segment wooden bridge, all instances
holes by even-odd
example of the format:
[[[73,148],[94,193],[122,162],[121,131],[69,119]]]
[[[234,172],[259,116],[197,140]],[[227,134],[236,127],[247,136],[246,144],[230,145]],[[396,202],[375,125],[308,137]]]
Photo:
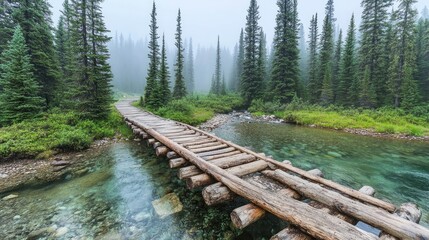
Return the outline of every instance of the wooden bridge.
[[[356,239],[410,239],[429,240],[429,230],[418,224],[421,216],[420,210],[413,203],[406,203],[398,207],[392,204],[373,197],[375,190],[366,185],[357,191],[323,178],[323,174],[318,170],[307,171],[294,167],[289,162],[280,162],[267,157],[262,153],[257,153],[185,124],[165,119],[131,106],[131,100],[124,100],[115,105],[136,135],[146,140],[148,144],[154,147],[158,156],[168,156],[170,168],[179,168],[178,173],[180,179],[185,179],[189,189],[201,188],[204,200],[209,206],[230,201],[239,196],[248,200],[249,204],[235,209],[231,214],[231,220],[236,227],[242,229],[260,219],[268,212],[289,223],[289,227],[276,234],[272,239],[339,239],[343,240]],[[359,229],[356,225],[360,221],[381,230],[380,236]]]

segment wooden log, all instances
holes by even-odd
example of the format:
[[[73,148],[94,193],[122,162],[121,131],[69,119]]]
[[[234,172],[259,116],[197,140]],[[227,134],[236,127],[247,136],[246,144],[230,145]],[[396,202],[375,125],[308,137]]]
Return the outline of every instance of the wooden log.
[[[225,170],[228,172],[236,176],[243,176],[260,171],[265,170],[268,166],[268,165],[265,161],[259,160],[261,161],[256,161],[251,163],[245,164],[227,169]],[[211,176],[206,173],[202,174],[201,174],[188,178],[186,182],[189,189],[193,189],[204,186],[208,185],[214,182],[214,180]],[[214,167],[215,165],[210,164]]]
[[[243,153],[245,154],[241,154],[230,157],[226,157],[213,160],[212,161],[211,163],[219,167],[224,168],[228,168],[248,163],[256,160],[256,157]],[[178,174],[179,179],[183,179],[191,177],[205,172],[201,171],[198,167],[194,166],[189,166],[179,169]]]
[[[235,148],[229,147],[230,148],[226,148],[218,150],[206,152],[201,153],[197,154],[200,157],[204,159],[207,159],[203,157],[215,156],[220,154],[224,154],[232,152],[235,152],[236,150]]]
[[[419,223],[422,213],[415,204],[411,203],[406,203],[404,204],[403,204],[396,210],[394,214],[398,216],[411,222],[418,223]],[[380,235],[380,240],[399,240],[399,238],[394,237],[384,232],[383,231]],[[421,239],[429,239],[427,238],[421,237],[423,238],[418,238]]]
[[[147,146],[149,146],[153,145],[156,141],[155,139],[151,138],[149,139],[147,139]]]
[[[244,197],[280,218],[293,224],[302,226],[303,229],[314,237],[331,240],[350,239],[377,239],[370,234],[362,232],[354,226],[344,222],[334,217],[312,208],[306,204],[280,195],[273,195],[268,191],[256,187],[250,184],[236,176],[222,169],[211,164],[195,154],[151,129],[147,128],[143,125],[137,122],[133,121],[133,123],[144,129],[149,134],[155,137],[166,146],[173,150],[178,152],[182,156],[201,169],[213,176],[216,180],[221,182],[238,195]]]
[[[213,184],[208,186],[203,189],[202,194],[204,200],[206,204],[206,205],[211,206],[230,201],[232,201],[236,196],[237,195],[224,185],[223,184],[218,182],[218,183]]]
[[[207,143],[196,145],[187,146],[186,148],[191,149],[189,150],[195,149],[209,147],[220,145],[223,143],[215,142],[209,142],[211,143]]]
[[[142,139],[146,139],[149,138],[149,135],[146,133],[142,131],[140,134],[140,135]]]
[[[197,137],[193,137],[185,139],[177,139],[173,141],[179,144],[184,144],[193,142],[200,141],[208,139],[208,137],[206,136],[201,136]]]
[[[188,135],[196,134],[195,133],[195,131],[193,130],[187,130],[183,131],[174,133],[164,133],[163,135],[170,138],[173,137]]]
[[[167,156],[168,159],[176,158],[180,156],[175,152],[173,151],[169,151],[166,156]]]
[[[310,236],[304,233],[300,230],[297,228],[293,227],[289,227],[284,229],[269,239],[272,240],[311,240],[314,239]]]
[[[229,146],[226,144],[220,144],[220,145],[209,147],[194,149],[189,150],[195,153],[209,152],[212,151],[221,149],[226,148]]]
[[[167,147],[163,146],[159,146],[161,147],[156,148],[156,155],[159,156],[166,156],[166,154],[170,151]]]
[[[226,157],[233,156],[240,154],[242,153],[239,151],[228,151],[230,152],[221,153],[213,155],[207,155],[207,153],[197,154],[198,155],[202,157],[205,160],[209,161],[217,159]]]
[[[188,161],[182,158],[180,158],[170,159],[169,164],[170,168],[177,168],[185,166],[188,162]],[[240,154],[240,152],[238,151],[231,151],[233,152],[229,152],[216,155],[203,157],[203,159],[208,160],[212,160],[225,157],[232,156]],[[196,155],[200,155],[202,154],[198,154]]]
[[[195,145],[203,144],[208,143],[215,142],[218,140],[207,138],[205,139],[204,139],[192,142],[185,143],[181,144],[182,146],[187,147]]]
[[[318,184],[306,181],[299,177],[292,175],[280,170],[276,170],[274,171],[265,171],[264,174],[268,175],[274,179],[286,185],[295,190],[304,196],[317,201],[329,207],[335,208],[340,212],[362,221],[388,233],[396,237],[407,239],[420,239],[423,237],[429,239],[429,230],[421,226],[389,213],[382,209],[369,205],[363,203],[347,197],[339,193],[322,187]]]
[[[226,143],[240,151],[251,154],[255,155],[257,158],[262,159],[270,163],[278,168],[283,170],[290,171],[306,178],[315,182],[322,184],[345,194],[362,201],[384,209],[390,212],[394,212],[396,208],[395,205],[386,202],[376,198],[363,194],[356,190],[346,187],[342,185],[329,180],[312,175],[301,169],[291,166],[293,165],[283,163],[261,155],[255,153],[250,150],[233,143],[228,142],[212,134],[206,133],[199,129],[189,125],[183,124],[184,125],[191,129],[204,134],[221,142]]]
[[[156,142],[152,145],[155,150],[157,148],[163,146],[163,144],[159,142]]]
[[[173,141],[188,139],[194,139],[202,135],[199,133],[197,133],[195,134],[183,136],[178,136],[169,138]]]
[[[251,203],[239,208],[233,210],[230,216],[234,226],[239,229],[243,229],[253,223],[257,221],[265,215],[265,210]],[[279,190],[278,194],[292,198],[296,199],[300,199],[301,197],[297,192],[289,188]],[[309,173],[319,176],[323,176],[323,173],[318,169],[314,169],[309,171]]]

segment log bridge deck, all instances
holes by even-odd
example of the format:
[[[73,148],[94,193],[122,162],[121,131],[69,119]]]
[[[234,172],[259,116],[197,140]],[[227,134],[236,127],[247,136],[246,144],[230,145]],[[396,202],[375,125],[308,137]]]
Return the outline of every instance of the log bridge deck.
[[[418,224],[421,216],[420,210],[413,203],[405,203],[398,207],[392,204],[373,197],[375,190],[367,185],[357,191],[323,178],[323,174],[318,170],[305,171],[285,162],[280,162],[227,141],[196,128],[185,124],[165,119],[131,106],[131,100],[125,100],[115,104],[117,108],[137,136],[147,140],[148,145],[155,147],[157,156],[168,156],[170,168],[179,168],[178,173],[180,179],[185,179],[189,189],[201,188],[204,200],[209,206],[230,201],[239,196],[248,200],[248,204],[234,210],[231,214],[231,220],[236,227],[241,229],[262,218],[268,212],[289,223],[289,227],[274,235],[271,239],[421,239],[429,240],[429,229]],[[355,226],[360,221],[381,230],[379,237]]]

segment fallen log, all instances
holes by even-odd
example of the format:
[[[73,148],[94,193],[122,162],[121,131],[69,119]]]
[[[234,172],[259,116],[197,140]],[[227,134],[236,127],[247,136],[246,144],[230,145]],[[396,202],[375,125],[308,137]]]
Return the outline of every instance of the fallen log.
[[[149,139],[147,139],[147,146],[151,146],[157,141],[155,139],[151,138]]]
[[[297,228],[293,227],[289,227],[284,229],[269,239],[272,240],[311,240],[314,239],[310,236],[304,233],[300,230]]]
[[[335,208],[340,212],[362,221],[388,233],[396,237],[408,239],[420,239],[423,237],[429,239],[429,230],[417,224],[411,222],[389,213],[384,210],[349,198],[337,192],[327,189],[326,189],[315,183],[307,182],[301,178],[279,170],[274,171],[265,171],[264,174],[268,175],[272,178],[286,185],[295,190],[304,196],[317,201],[329,207]]]
[[[268,164],[264,161],[260,160],[261,161],[258,161],[226,169],[226,171],[236,176],[242,176],[256,172],[261,171],[267,168]],[[205,173],[188,178],[186,182],[189,189],[193,189],[211,184],[215,181],[211,176]]]
[[[163,146],[163,144],[159,142],[156,142],[152,145],[155,150],[157,148]]]
[[[324,185],[357,199],[379,207],[385,209],[390,212],[394,212],[396,208],[394,205],[373,197],[363,194],[358,191],[341,185],[332,181],[312,175],[301,169],[291,166],[293,165],[283,163],[261,155],[253,152],[248,149],[233,143],[230,143],[212,134],[206,133],[199,129],[189,125],[183,124],[184,125],[191,129],[204,134],[221,142],[225,143],[229,143],[230,146],[235,148],[245,153],[254,154],[257,158],[262,159],[272,164],[278,168],[283,170],[290,171],[306,178],[313,181]]]
[[[334,217],[312,208],[306,204],[299,201],[277,195],[273,195],[268,191],[258,188],[235,176],[227,171],[213,165],[176,143],[171,141],[155,131],[147,128],[142,124],[133,121],[133,123],[144,129],[149,134],[155,137],[165,145],[171,149],[178,152],[182,156],[198,167],[212,176],[218,181],[224,184],[235,193],[251,201],[255,204],[265,209],[280,218],[293,224],[301,226],[307,232],[313,236],[319,238],[331,240],[336,239],[377,239],[370,234],[362,232],[352,225],[344,222]]]
[[[156,155],[159,156],[166,156],[166,154],[170,151],[167,147],[163,146],[159,146],[161,147],[156,148]]]
[[[251,203],[238,208],[233,210],[230,216],[233,224],[237,229],[242,229],[257,221],[265,215],[265,210]],[[300,199],[301,197],[297,192],[289,188],[279,190],[278,194],[289,197],[295,199]],[[309,173],[319,176],[323,176],[323,173],[318,169],[314,169],[309,171]]]
[[[422,213],[417,207],[415,204],[411,203],[406,203],[404,204],[403,204],[396,210],[394,214],[402,218],[415,223],[419,223]],[[394,237],[384,232],[383,231],[380,235],[380,240],[399,240],[399,238]],[[424,238],[422,235],[422,237],[418,239],[427,239],[429,238]]]

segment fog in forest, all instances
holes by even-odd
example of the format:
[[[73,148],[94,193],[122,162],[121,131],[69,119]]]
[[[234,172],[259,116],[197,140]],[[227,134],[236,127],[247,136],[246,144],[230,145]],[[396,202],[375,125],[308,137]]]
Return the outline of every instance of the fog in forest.
[[[189,61],[191,47],[193,53],[195,85],[196,92],[208,92],[215,67],[217,37],[220,36],[222,68],[223,75],[228,82],[233,74],[234,56],[241,29],[244,28],[249,0],[156,0],[157,12],[159,44],[164,33],[168,51],[168,59],[170,70],[170,81],[174,83],[174,64],[176,52],[174,41],[176,26],[177,10],[181,8],[182,18],[183,36],[185,40],[185,66]],[[110,62],[114,76],[113,84],[118,89],[125,92],[143,94],[148,63],[148,43],[150,16],[153,1],[145,0],[105,0],[103,4],[103,11],[107,27],[111,32],[112,41],[109,45],[111,56]],[[299,19],[304,31],[300,33],[306,38],[308,34],[309,23],[313,14],[318,13],[319,17],[319,25],[321,25],[325,10],[326,0],[298,0]],[[353,13],[359,26],[361,14],[360,0],[337,1],[335,2],[335,14],[337,31],[341,28],[344,32]],[[273,38],[277,8],[276,1],[260,1],[258,3],[261,18],[259,22],[267,37],[267,47],[269,51]],[[58,21],[62,7],[63,0],[48,0],[52,6],[53,18],[54,22]],[[419,0],[415,6],[421,12],[425,5],[425,1]],[[302,57],[305,58],[305,46],[300,46]]]

